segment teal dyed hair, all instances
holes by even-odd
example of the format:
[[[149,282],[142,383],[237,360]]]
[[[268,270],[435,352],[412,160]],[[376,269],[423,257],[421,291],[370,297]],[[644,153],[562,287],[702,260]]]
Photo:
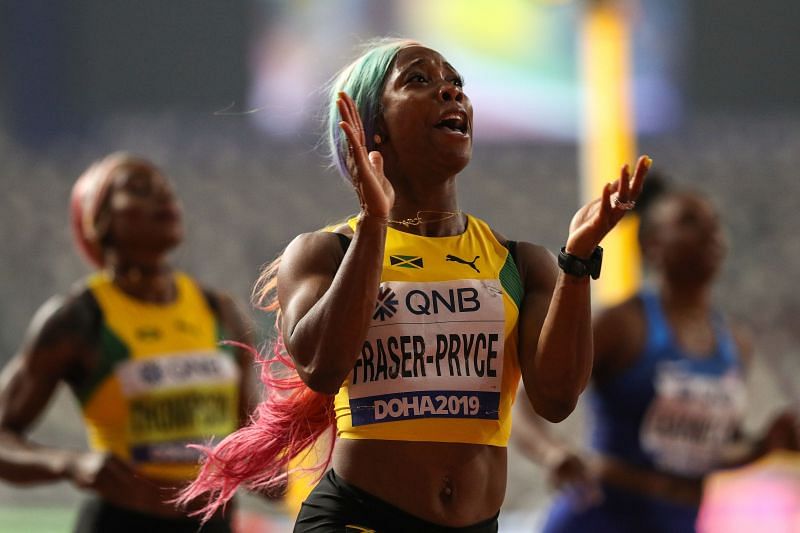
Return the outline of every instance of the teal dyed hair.
[[[344,178],[351,180],[347,167],[348,150],[346,137],[339,126],[341,119],[336,103],[339,92],[345,92],[354,100],[364,126],[367,151],[376,149],[373,137],[376,130],[376,123],[380,112],[381,100],[386,76],[399,50],[404,47],[416,43],[412,40],[392,38],[385,38],[368,43],[365,47],[366,51],[341,71],[334,79],[330,88],[327,115],[327,137],[329,153],[333,164]]]

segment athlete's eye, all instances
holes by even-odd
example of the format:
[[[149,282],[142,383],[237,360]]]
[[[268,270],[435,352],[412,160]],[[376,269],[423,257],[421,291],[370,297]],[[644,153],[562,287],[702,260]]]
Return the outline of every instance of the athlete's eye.
[[[426,76],[420,73],[414,73],[409,76],[408,80],[409,82],[422,83],[426,83],[428,80]]]
[[[451,80],[453,84],[461,88],[465,87],[464,86],[464,80],[461,76],[457,76]]]

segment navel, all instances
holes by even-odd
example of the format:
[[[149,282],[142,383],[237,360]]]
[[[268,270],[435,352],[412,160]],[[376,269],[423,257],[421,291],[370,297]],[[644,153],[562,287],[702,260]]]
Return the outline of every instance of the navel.
[[[443,486],[440,492],[440,499],[444,502],[450,502],[453,498],[454,493],[454,489],[453,484],[449,477],[445,477],[443,481]]]

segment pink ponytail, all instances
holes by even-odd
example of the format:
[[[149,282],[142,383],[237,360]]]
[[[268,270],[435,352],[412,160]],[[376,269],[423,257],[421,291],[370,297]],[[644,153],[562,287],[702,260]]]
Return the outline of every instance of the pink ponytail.
[[[176,501],[180,505],[186,505],[196,498],[208,494],[208,504],[192,514],[202,516],[205,521],[226,505],[240,486],[257,491],[270,493],[280,489],[285,485],[289,472],[290,461],[312,446],[326,432],[330,433],[330,446],[324,455],[324,460],[312,469],[319,477],[327,468],[331,459],[335,434],[335,422],[333,396],[315,392],[303,384],[279,334],[274,343],[271,354],[263,356],[250,348],[261,367],[260,378],[265,387],[266,397],[258,406],[248,425],[231,434],[214,447],[197,447],[206,455],[197,478],[184,490]],[[262,272],[254,290],[254,299],[261,310],[276,312],[276,328],[279,332],[280,312],[275,291],[277,270],[280,263],[280,256]]]

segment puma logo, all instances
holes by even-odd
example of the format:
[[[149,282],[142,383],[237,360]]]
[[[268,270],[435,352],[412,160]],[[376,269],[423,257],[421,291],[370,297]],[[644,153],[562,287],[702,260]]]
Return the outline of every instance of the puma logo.
[[[446,261],[450,261],[459,263],[470,266],[474,270],[478,273],[480,273],[480,271],[475,264],[477,260],[478,260],[480,256],[476,256],[471,262],[453,255],[448,254],[446,257]]]

